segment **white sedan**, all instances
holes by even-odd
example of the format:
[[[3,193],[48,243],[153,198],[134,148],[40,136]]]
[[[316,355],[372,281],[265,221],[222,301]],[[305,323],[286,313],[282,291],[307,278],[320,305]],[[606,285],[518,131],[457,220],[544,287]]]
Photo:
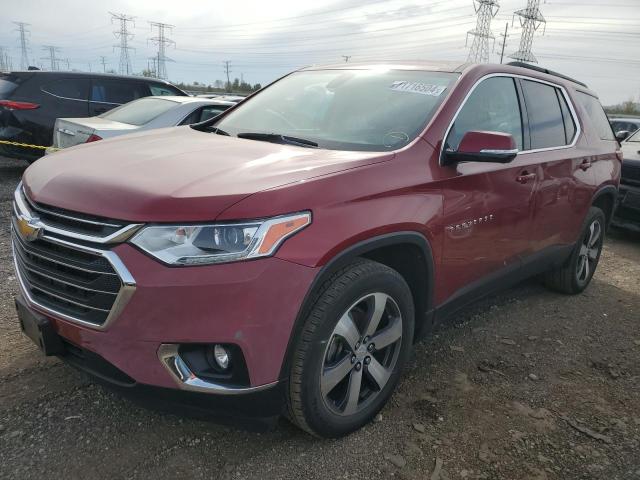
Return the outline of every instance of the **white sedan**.
[[[111,110],[98,116],[85,118],[60,118],[55,121],[52,151],[86,143],[130,133],[159,128],[181,125],[187,125],[207,120],[218,115],[235,104],[234,102],[183,96],[151,96],[135,100]]]

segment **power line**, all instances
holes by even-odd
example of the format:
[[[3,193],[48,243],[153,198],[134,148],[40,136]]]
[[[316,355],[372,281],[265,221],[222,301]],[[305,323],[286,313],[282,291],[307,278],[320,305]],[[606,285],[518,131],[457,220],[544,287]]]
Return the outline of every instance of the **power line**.
[[[158,49],[155,62],[157,62],[156,78],[167,79],[166,62],[169,61],[174,61],[166,56],[165,52],[168,45],[175,45],[175,41],[166,37],[165,30],[172,30],[173,26],[168,24],[157,22],[149,22],[152,30],[155,26],[158,30],[158,36],[150,38],[150,41],[158,46]]]
[[[474,7],[477,17],[476,28],[467,32],[467,41],[470,34],[474,37],[467,60],[470,63],[488,63],[489,59],[489,40],[496,39],[491,31],[491,21],[497,13],[499,8],[499,4],[498,0],[474,0]]]
[[[540,0],[528,0],[526,8],[515,12],[513,18],[520,16],[520,23],[523,29],[519,49],[509,57],[518,61],[534,63],[538,62],[532,51],[533,38],[535,33],[542,24],[546,25],[546,21],[539,9]]]
[[[26,28],[30,24],[23,22],[12,22],[18,26],[19,37],[21,56],[21,70],[27,70],[29,66],[28,51],[28,46],[27,37],[30,32]]]
[[[120,25],[120,29],[113,32],[116,38],[120,39],[120,44],[113,47],[120,49],[120,56],[119,73],[122,74],[128,75],[133,73],[129,51],[134,49],[128,45],[129,40],[133,39],[134,35],[128,32],[128,24],[131,23],[135,26],[134,17],[123,14],[118,14],[110,12],[111,17],[111,22],[117,21]]]

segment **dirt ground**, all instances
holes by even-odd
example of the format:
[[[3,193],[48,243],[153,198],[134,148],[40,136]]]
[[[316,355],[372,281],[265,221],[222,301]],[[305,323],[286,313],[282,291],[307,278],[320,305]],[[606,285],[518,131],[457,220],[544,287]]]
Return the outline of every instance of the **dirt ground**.
[[[10,256],[9,219],[12,193],[26,165],[0,159],[0,479],[60,478],[109,479],[173,478],[240,479],[371,479],[392,477],[406,479],[640,479],[640,237],[618,231],[611,232],[593,282],[584,294],[570,297],[549,292],[532,281],[473,305],[416,347],[414,358],[396,394],[374,423],[343,440],[323,441],[308,436],[282,420],[275,430],[259,433],[146,410],[96,385],[57,359],[45,359],[19,331],[12,299],[18,289]]]

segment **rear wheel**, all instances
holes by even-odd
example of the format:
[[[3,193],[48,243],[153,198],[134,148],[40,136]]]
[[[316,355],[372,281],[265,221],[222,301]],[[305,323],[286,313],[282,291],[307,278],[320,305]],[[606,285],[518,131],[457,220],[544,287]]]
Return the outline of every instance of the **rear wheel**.
[[[412,344],[414,308],[410,290],[403,278],[395,271],[379,263],[365,260],[351,265],[334,275],[325,285],[306,320],[294,350],[288,396],[289,416],[294,423],[314,435],[325,437],[338,437],[356,430],[371,420],[386,403],[396,385]]]
[[[564,265],[547,273],[545,277],[545,283],[549,288],[563,293],[572,294],[580,293],[587,287],[591,280],[598,264],[602,249],[605,231],[606,219],[602,210],[596,207],[591,207],[584,222],[580,236],[570,257]]]

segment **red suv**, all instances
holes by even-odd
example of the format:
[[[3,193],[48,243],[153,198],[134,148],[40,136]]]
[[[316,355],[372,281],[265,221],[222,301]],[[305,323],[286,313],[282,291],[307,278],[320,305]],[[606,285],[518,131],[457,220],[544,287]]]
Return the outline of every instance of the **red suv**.
[[[59,152],[29,167],[15,193],[13,246],[21,293],[16,302],[22,329],[43,349],[123,390],[148,392],[161,401],[222,410],[229,416],[275,417],[284,412],[295,424],[315,435],[333,437],[348,433],[369,422],[390,398],[415,340],[466,303],[527,277],[542,274],[548,287],[571,295],[583,291],[593,276],[615,202],[621,168],[620,149],[598,99],[585,85],[554,73],[520,66],[456,65],[436,63],[349,65],[306,68],[284,77],[210,122],[115,138]]]

